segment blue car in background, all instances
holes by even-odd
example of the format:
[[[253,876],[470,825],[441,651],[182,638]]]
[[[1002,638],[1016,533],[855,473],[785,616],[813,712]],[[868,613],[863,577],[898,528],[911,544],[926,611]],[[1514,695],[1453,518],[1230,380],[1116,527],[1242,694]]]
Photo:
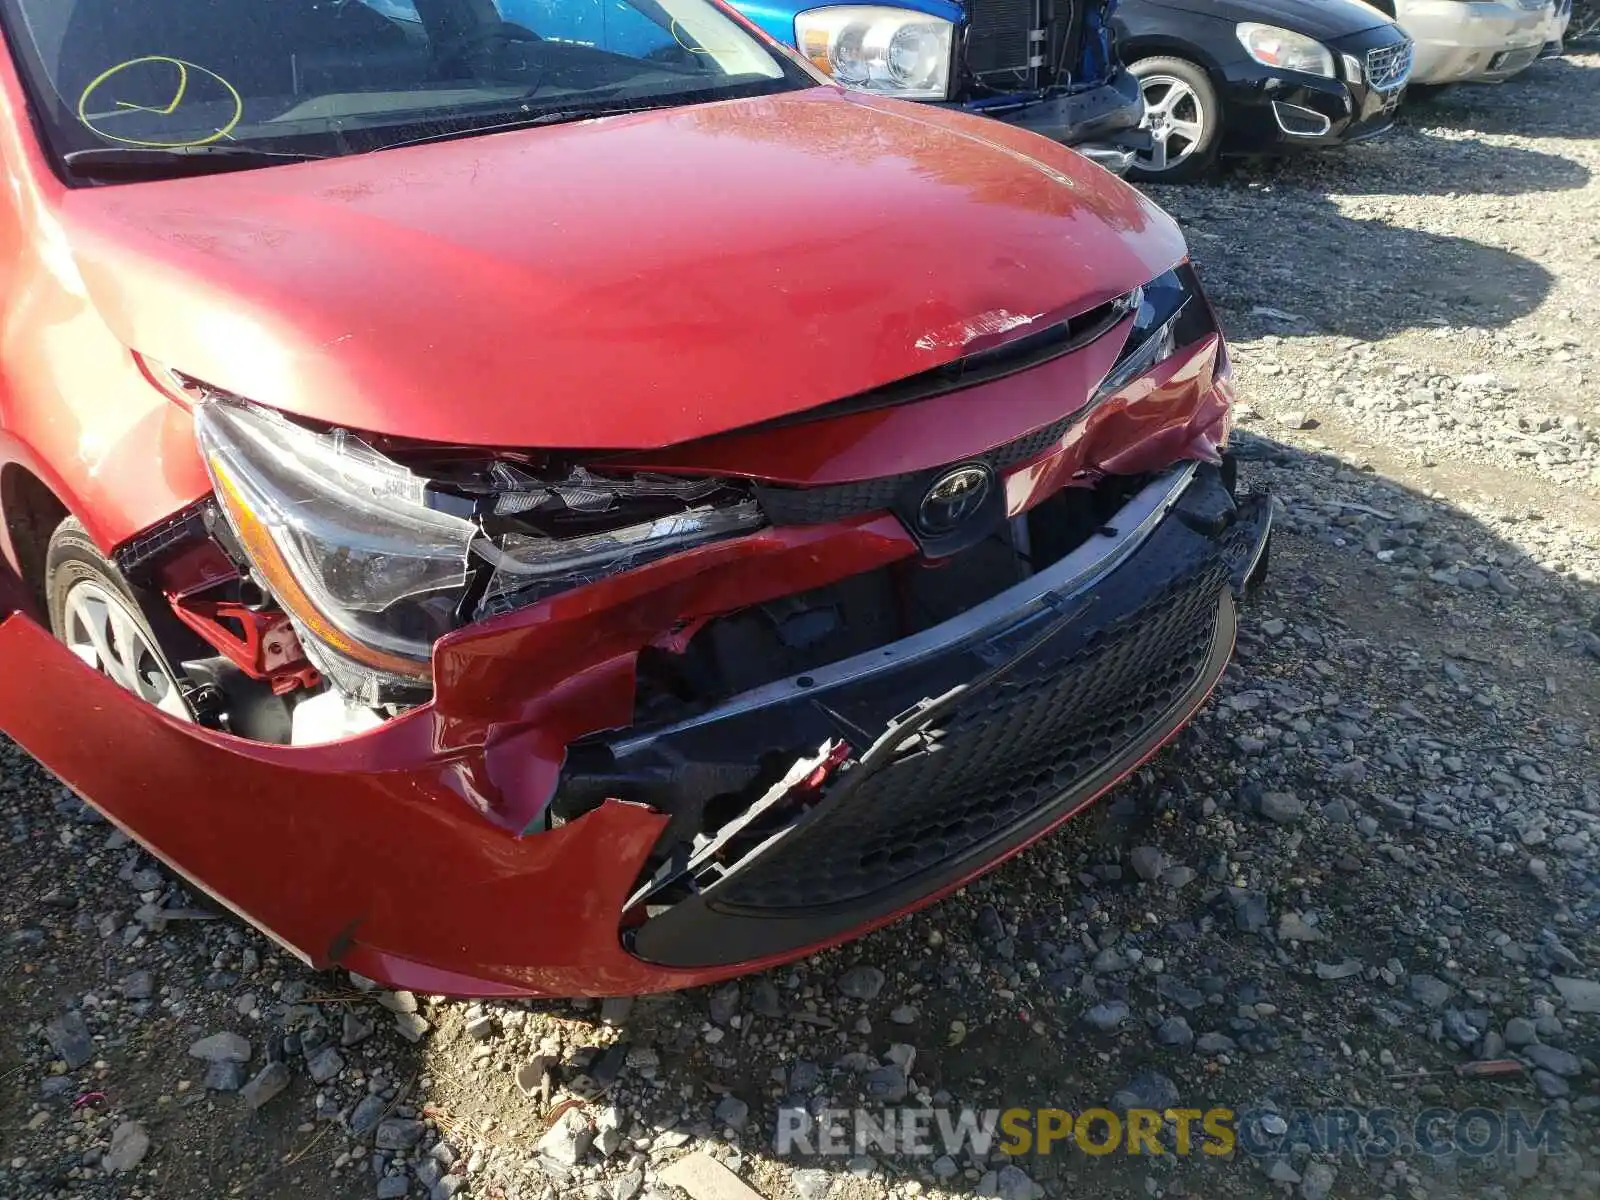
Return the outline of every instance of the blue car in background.
[[[806,0],[729,0],[733,7],[776,38],[791,45],[839,83],[866,92],[964,109],[1020,126],[1069,145],[1120,175],[1129,167],[1135,154],[1150,147],[1149,135],[1139,128],[1145,112],[1138,81],[1121,65],[1114,50],[1111,19],[1118,0],[901,0],[892,4],[813,4]]]
[[[844,86],[874,94],[958,108],[1014,124],[1068,145],[1120,175],[1152,144],[1149,132],[1139,128],[1146,112],[1139,82],[1116,58],[1111,20],[1118,0],[905,0],[890,4],[816,4],[811,0],[728,0],[735,9],[778,40],[796,48],[816,66]],[[638,58],[681,55],[684,49],[669,15],[651,5],[603,0],[492,0],[510,30],[536,29],[541,37],[572,42]],[[425,36],[412,0],[359,0],[362,5]]]

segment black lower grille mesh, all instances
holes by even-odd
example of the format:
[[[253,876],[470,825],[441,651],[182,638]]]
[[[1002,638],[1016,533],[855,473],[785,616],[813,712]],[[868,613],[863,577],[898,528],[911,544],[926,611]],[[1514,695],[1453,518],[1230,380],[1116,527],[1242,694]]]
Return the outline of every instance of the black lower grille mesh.
[[[884,768],[814,822],[794,831],[770,852],[730,878],[716,896],[716,903],[748,909],[797,910],[856,901],[963,855],[1047,805],[1144,737],[1198,680],[1214,642],[1220,596],[1227,585],[1225,568],[1215,560],[1175,579],[1142,606],[1055,657],[1046,645],[1037,661],[974,698],[951,718],[934,749]]]

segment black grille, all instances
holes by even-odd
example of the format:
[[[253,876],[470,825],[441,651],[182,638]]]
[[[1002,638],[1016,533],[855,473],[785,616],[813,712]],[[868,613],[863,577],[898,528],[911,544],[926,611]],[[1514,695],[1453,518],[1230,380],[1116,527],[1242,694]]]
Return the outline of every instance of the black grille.
[[[947,468],[938,466],[930,471],[911,472],[834,485],[805,488],[793,488],[759,485],[754,489],[763,513],[773,525],[802,525],[826,523],[855,515],[890,509],[898,495]],[[983,461],[999,473],[1040,456],[1061,439],[1081,414],[1074,414],[966,461]]]
[[[969,25],[964,59],[969,70],[977,76],[997,72],[1028,72],[1030,58],[1036,53],[1042,53],[1043,43],[1030,42],[1031,31],[1040,27],[1037,18],[1037,0],[977,0],[968,7]]]
[[[1024,675],[1011,675],[953,714],[937,741],[938,749],[904,759],[881,770],[824,812],[728,880],[716,895],[716,904],[757,910],[796,910],[850,904],[962,856],[1051,803],[1149,734],[1200,679],[1215,640],[1226,569],[1214,558],[1170,582],[1143,605],[1083,641],[1054,650],[1046,646]]]

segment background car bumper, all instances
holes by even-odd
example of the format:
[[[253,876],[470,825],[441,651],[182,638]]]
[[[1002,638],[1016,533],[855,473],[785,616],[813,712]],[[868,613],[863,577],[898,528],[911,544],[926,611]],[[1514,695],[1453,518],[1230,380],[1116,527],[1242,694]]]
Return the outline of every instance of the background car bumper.
[[[1385,93],[1352,87],[1339,80],[1319,79],[1309,83],[1303,74],[1274,74],[1264,71],[1249,78],[1230,80],[1224,99],[1230,116],[1225,151],[1236,154],[1269,153],[1342,144],[1381,134],[1391,126],[1404,88]]]
[[[1398,8],[1400,23],[1417,44],[1412,83],[1434,85],[1467,81],[1492,82],[1508,78],[1533,63],[1545,42],[1550,13],[1548,5],[1528,9],[1512,3],[1484,3],[1459,0],[1407,0]]]
[[[1139,128],[1144,116],[1144,103],[1137,81],[1127,70],[1118,70],[1106,85],[1081,92],[1029,102],[1016,107],[967,108],[1070,146],[1118,175],[1126,171],[1136,150],[1148,148],[1149,135]]]

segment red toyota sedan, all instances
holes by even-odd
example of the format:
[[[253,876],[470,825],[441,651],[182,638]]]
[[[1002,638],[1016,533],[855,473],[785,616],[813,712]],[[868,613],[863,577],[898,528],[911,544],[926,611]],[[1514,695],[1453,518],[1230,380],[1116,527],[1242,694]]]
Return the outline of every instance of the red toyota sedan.
[[[176,871],[306,960],[421,990],[461,994],[618,994],[706,983],[841,942],[950,891],[1063,822],[1154,752],[1201,704],[1232,651],[1237,596],[1263,567],[1270,506],[1234,492],[1226,348],[1173,222],[1137,193],[1068,150],[1000,123],[844,92],[712,0],[162,0],[0,0],[0,165],[3,578],[0,727]],[[896,70],[895,46],[861,48]]]

